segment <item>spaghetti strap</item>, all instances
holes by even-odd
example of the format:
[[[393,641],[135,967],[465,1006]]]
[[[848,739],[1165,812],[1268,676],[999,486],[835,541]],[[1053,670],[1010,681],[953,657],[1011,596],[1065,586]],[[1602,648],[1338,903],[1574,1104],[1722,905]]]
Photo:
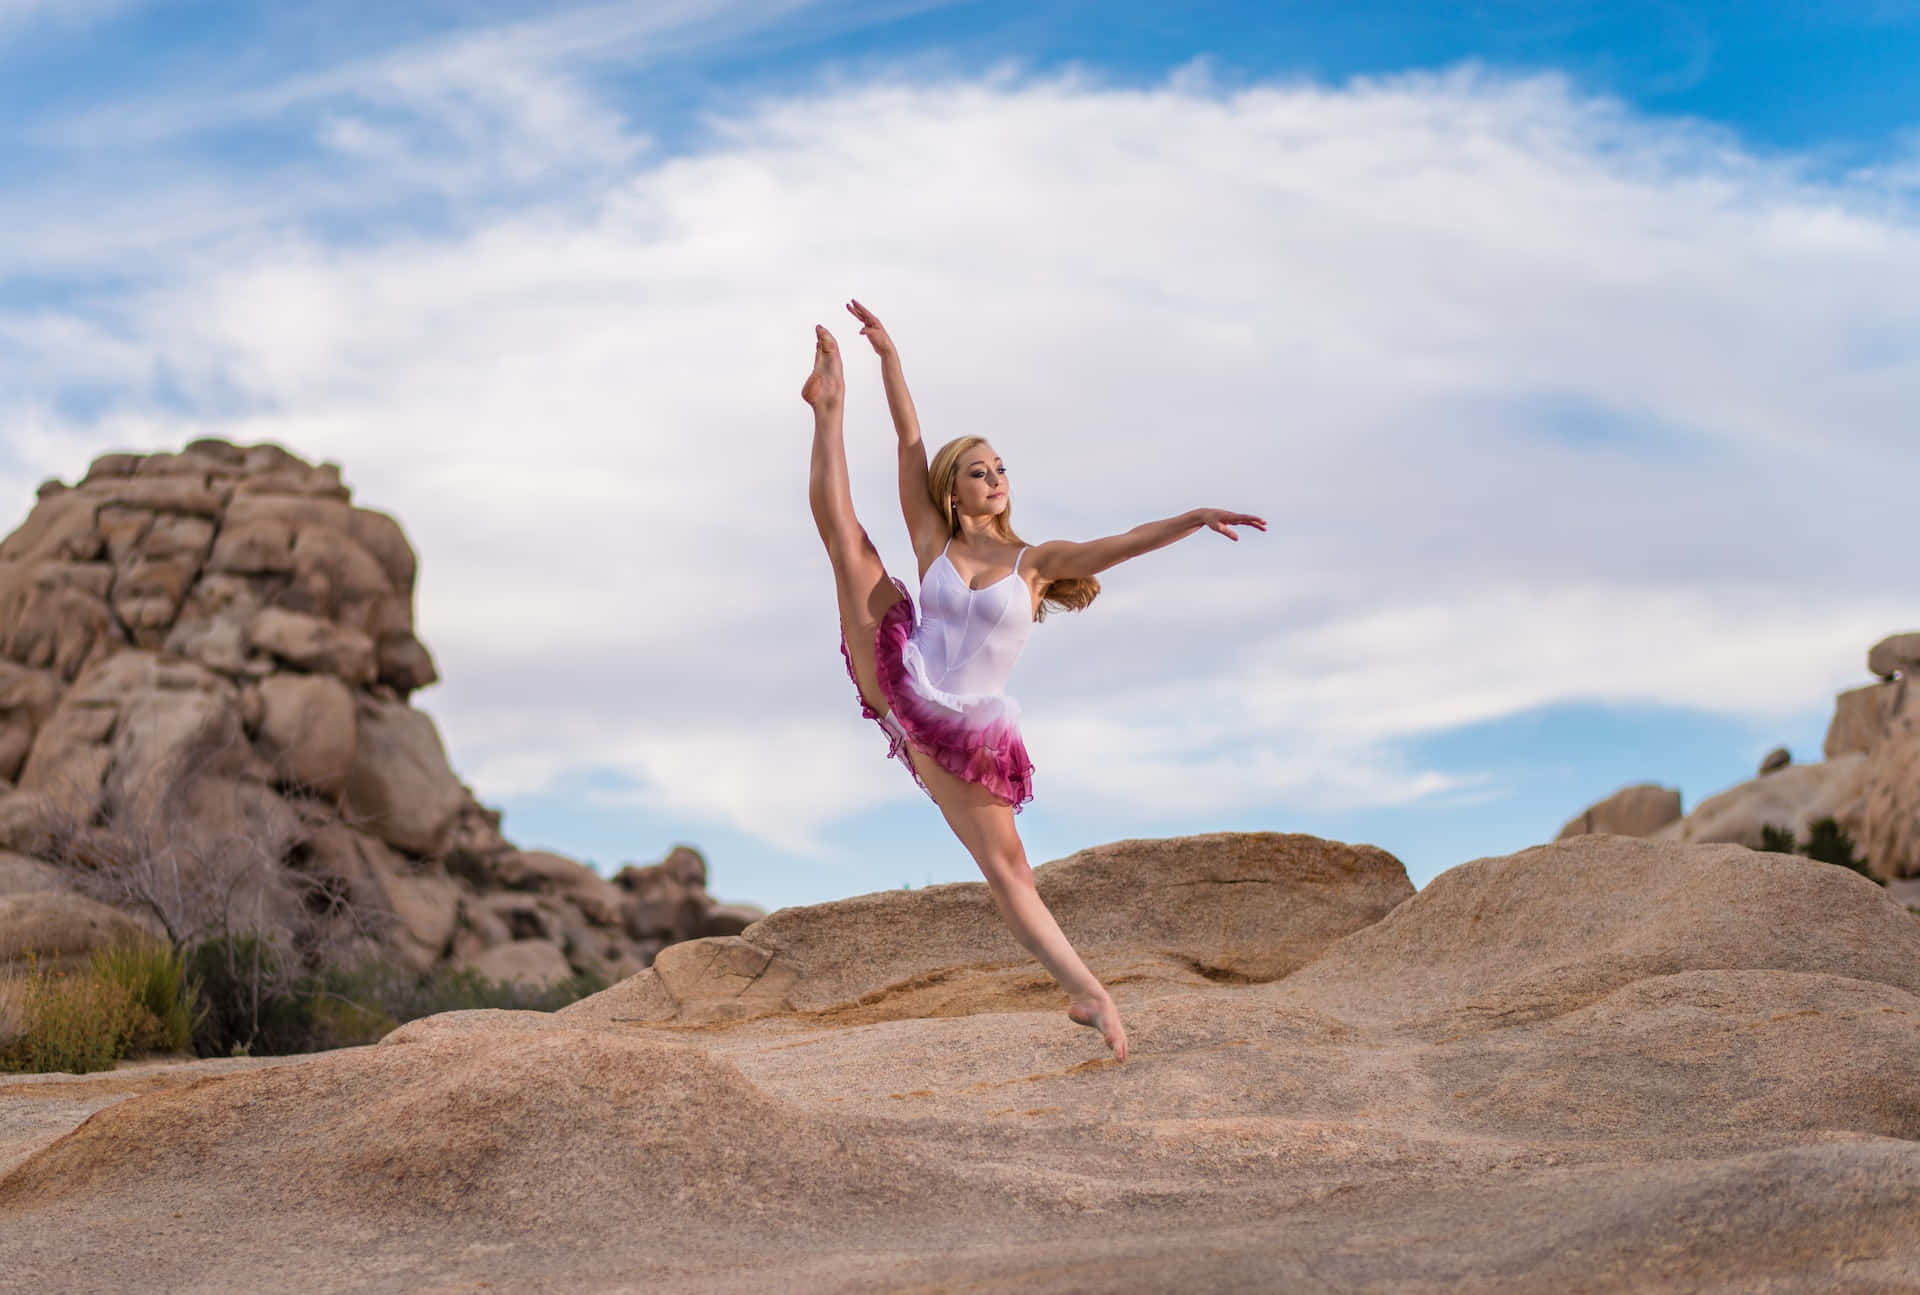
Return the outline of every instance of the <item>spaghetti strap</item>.
[[[1019,565],[1021,559],[1031,546],[1023,546],[1017,555],[1011,572],[1017,574],[1019,570]]]

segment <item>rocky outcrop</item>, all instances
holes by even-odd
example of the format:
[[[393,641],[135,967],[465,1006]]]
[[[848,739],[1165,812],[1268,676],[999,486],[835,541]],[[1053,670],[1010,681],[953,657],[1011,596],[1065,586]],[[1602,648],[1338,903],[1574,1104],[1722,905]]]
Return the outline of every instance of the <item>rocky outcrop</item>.
[[[1920,716],[1903,716],[1877,747],[1866,775],[1860,841],[1865,856],[1877,875],[1887,878],[1920,878]]]
[[[1272,832],[1223,834],[1103,845],[1034,869],[1036,886],[1079,952],[1104,980],[1168,979],[1181,983],[1260,983],[1282,978],[1341,937],[1375,921],[1414,892],[1400,863],[1382,850]],[[666,948],[647,972],[564,1010],[583,1017],[693,1023],[793,1012],[880,1017],[954,1014],[987,1004],[1045,999],[1058,993],[999,921],[984,883],[959,883],[909,891],[888,891],[811,907],[782,910],[733,936],[698,940]]]
[[[1653,834],[1658,838],[1702,843],[1735,843],[1758,849],[1763,843],[1763,829],[1771,827],[1789,830],[1797,840],[1806,838],[1810,824],[1831,817],[1857,841],[1862,829],[1869,758],[1858,752],[1817,764],[1787,766],[1743,783],[1702,801],[1687,817]]]
[[[223,1058],[124,1089],[0,1082],[0,1270],[39,1290],[78,1270],[99,1288],[255,1288],[410,1290],[423,1284],[551,1289],[1160,1291],[1196,1289],[1387,1291],[1902,1290],[1920,1263],[1920,924],[1864,877],[1795,856],[1590,835],[1458,867],[1354,929],[1348,924],[1405,885],[1379,853],[1305,838],[1252,836],[1122,844],[1037,870],[1109,969],[1133,1038],[1133,1059],[1118,1066],[1062,1014],[1062,998],[1008,978],[932,1012],[887,1009],[982,974],[970,898],[942,887],[785,911],[749,933],[801,967],[791,991],[840,1008],[651,1026],[605,996],[561,1013],[460,1012],[413,1022],[369,1046],[234,1074]],[[1195,974],[1186,959],[1243,966],[1246,978]],[[152,1246],[162,1229],[196,1244]]]
[[[1907,690],[1905,682],[1889,680],[1850,690],[1839,694],[1823,745],[1823,754],[1830,759],[1852,753],[1869,753],[1887,731],[1890,723],[1905,709]]]
[[[1681,817],[1681,796],[1678,790],[1651,784],[1642,784],[1624,788],[1590,807],[1564,825],[1555,840],[1589,834],[1613,834],[1641,837],[1649,836]]]
[[[421,970],[444,961],[552,980],[559,968],[618,977],[639,970],[666,944],[711,934],[704,862],[689,849],[652,868],[631,868],[618,886],[559,856],[521,853],[453,772],[433,719],[407,699],[438,676],[412,616],[418,561],[397,520],[355,504],[335,464],[311,465],[279,447],[201,440],[176,453],[103,455],[74,487],[50,481],[24,524],[0,544],[0,848],[36,858],[73,885],[110,897],[109,871],[161,841],[193,860],[245,846],[261,856],[262,880],[252,889],[261,926],[309,945],[364,947]],[[167,924],[176,938],[193,923],[185,912]]]
[[[1910,677],[1920,672],[1920,632],[1907,632],[1888,636],[1869,649],[1867,661],[1868,672],[1884,680],[1900,677]]]
[[[1734,843],[1759,848],[1765,828],[1786,831],[1804,842],[1813,824],[1831,818],[1861,852],[1869,869],[1883,880],[1920,876],[1920,758],[1915,755],[1915,733],[1920,731],[1920,696],[1912,676],[1920,667],[1920,633],[1903,633],[1883,639],[1868,652],[1868,668],[1880,681],[1839,693],[1823,746],[1825,762],[1796,766],[1783,746],[1766,755],[1755,778],[1707,798],[1682,818],[1677,790],[1653,801],[1654,787],[1630,788],[1582,813],[1562,829],[1559,840],[1581,832],[1610,831],[1623,835],[1699,843]],[[1657,809],[1643,813],[1638,806],[1657,804]]]

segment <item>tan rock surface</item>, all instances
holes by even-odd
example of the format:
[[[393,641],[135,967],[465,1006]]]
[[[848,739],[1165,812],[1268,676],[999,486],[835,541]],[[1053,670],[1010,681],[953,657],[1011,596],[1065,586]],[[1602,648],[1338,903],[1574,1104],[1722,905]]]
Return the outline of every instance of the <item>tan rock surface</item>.
[[[0,779],[11,780],[18,776],[37,732],[56,708],[61,692],[61,681],[50,672],[27,669],[0,659]]]
[[[1907,632],[1888,636],[1877,643],[1869,650],[1867,664],[1868,672],[1884,679],[1899,675],[1905,677],[1920,671],[1920,632]]]
[[[436,727],[427,715],[401,704],[360,693],[356,700],[356,755],[345,789],[345,804],[364,830],[411,854],[437,855],[444,847],[466,800],[465,792],[451,771]]]
[[[40,859],[0,849],[0,896],[41,891],[65,891],[71,889],[70,879],[63,871]]]
[[[1857,838],[1863,854],[1876,875],[1886,879],[1920,877],[1920,718],[1903,717],[1876,750],[1866,790],[1862,829]]]
[[[524,939],[495,945],[471,956],[456,959],[456,964],[494,981],[519,981],[534,985],[545,985],[566,979],[574,974],[564,954],[553,944],[541,939]]]
[[[1652,784],[1641,784],[1621,789],[1590,807],[1564,825],[1555,839],[1563,840],[1573,836],[1591,834],[1613,834],[1646,838],[1682,817],[1681,793],[1677,790]]]
[[[43,961],[74,958],[113,944],[151,940],[152,933],[146,924],[118,910],[76,894],[41,890],[0,895],[0,965],[17,962],[31,953]]]
[[[1174,974],[1120,983],[1135,1059],[1119,1067],[1060,1015],[1058,997],[935,1018],[791,1014],[745,1023],[648,1028],[587,1013],[456,1013],[406,1025],[382,1044],[133,1095],[52,1143],[26,1088],[0,1079],[0,1181],[0,1269],[48,1289],[78,1271],[93,1285],[253,1291],[262,1283],[306,1290],[458,1288],[1119,1291],[1204,1289],[1366,1291],[1904,1290],[1920,1279],[1920,925],[1861,877],[1802,858],[1593,836],[1463,866],[1280,979],[1239,985]],[[818,948],[850,931],[875,939],[869,904],[787,913],[787,946]],[[902,947],[944,941],[954,900],[928,889],[888,909]],[[1198,902],[1119,957],[1152,964],[1163,946],[1211,948],[1213,912]],[[1320,885],[1375,890],[1365,872],[1268,884],[1264,906],[1282,912]],[[79,1099],[47,1083],[47,1105],[74,1111]]]
[[[1890,719],[1902,707],[1906,691],[1905,683],[1888,681],[1849,690],[1837,695],[1835,708],[1823,745],[1823,752],[1829,760],[1851,752],[1870,752],[1886,731]]]
[[[512,890],[563,895],[571,905],[596,925],[615,927],[621,924],[621,907],[625,897],[621,889],[586,866],[565,856],[543,851],[512,851],[497,859],[492,874],[503,885]]]
[[[353,687],[371,683],[375,676],[374,642],[360,629],[339,625],[321,617],[282,608],[266,608],[257,614],[246,632],[249,646],[270,653],[298,669],[331,673]]]
[[[1768,826],[1789,829],[1798,840],[1805,837],[1811,823],[1831,816],[1857,841],[1864,821],[1867,782],[1871,773],[1870,756],[1852,752],[1818,764],[1790,765],[1735,786],[1701,801],[1684,820],[1663,830],[1666,838],[1698,843],[1738,843],[1755,849],[1762,844],[1762,830]]]
[[[262,712],[256,729],[280,779],[300,785],[332,800],[343,793],[356,758],[357,730],[354,696],[348,685],[332,675],[274,675],[262,681],[258,690]]]
[[[1400,863],[1383,851],[1296,835],[1226,833],[1155,841],[1125,841],[1098,847],[1034,869],[1038,890],[1084,957],[1103,976],[1245,983],[1280,978],[1317,954],[1331,941],[1376,920],[1413,892]],[[1027,1002],[1051,988],[995,915],[984,883],[961,883],[908,891],[880,892],[831,904],[778,911],[736,936],[674,944],[657,955],[652,971],[567,1009],[567,1013],[691,1021],[735,1018],[771,1011],[960,1014],[1004,1002]]]

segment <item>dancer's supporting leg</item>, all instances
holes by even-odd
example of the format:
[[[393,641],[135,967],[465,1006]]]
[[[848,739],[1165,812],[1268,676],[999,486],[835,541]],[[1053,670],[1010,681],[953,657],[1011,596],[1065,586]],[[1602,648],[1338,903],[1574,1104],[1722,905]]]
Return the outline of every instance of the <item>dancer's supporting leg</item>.
[[[899,594],[889,578],[879,554],[853,512],[843,434],[844,381],[837,342],[824,327],[816,327],[816,351],[813,371],[803,386],[802,397],[814,411],[814,425],[809,490],[812,512],[832,565],[842,628],[859,690],[869,705],[882,714],[889,708],[879,687],[874,658],[875,635],[880,617],[899,600]]]
[[[1097,1029],[1120,1062],[1126,1060],[1129,1043],[1117,1008],[1107,990],[1084,963],[1037,892],[1011,807],[981,787],[952,775],[918,749],[910,749],[916,766],[956,836],[972,855],[987,882],[997,912],[1023,946],[1038,959],[1071,999],[1068,1014],[1074,1022]]]

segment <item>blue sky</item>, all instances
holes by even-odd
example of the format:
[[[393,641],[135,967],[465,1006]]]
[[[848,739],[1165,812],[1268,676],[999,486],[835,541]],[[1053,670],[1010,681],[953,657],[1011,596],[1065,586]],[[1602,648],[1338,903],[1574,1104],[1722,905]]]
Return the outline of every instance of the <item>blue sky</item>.
[[[1041,781],[1022,827],[1036,861],[1114,837],[1263,827],[1377,842],[1423,881],[1455,862],[1540,841],[1588,802],[1632,780],[1680,785],[1689,803],[1744,777],[1776,742],[1815,759],[1834,689],[1860,682],[1868,642],[1913,620],[1912,589],[1885,560],[1908,544],[1920,381],[1920,172],[1920,4],[1311,4],[223,4],[0,0],[0,484],[23,511],[39,478],[78,476],[95,453],[223,433],[341,461],[362,502],[399,515],[422,553],[421,627],[446,680],[417,698],[514,837],[612,865],[699,843],[723,895],[779,904],[970,876],[970,865],[859,718],[838,661],[825,571],[796,493],[808,327],[857,292],[894,326],[933,438],[986,426],[1016,468],[1018,512],[1032,538],[1098,533],[1203,502],[1267,512],[1275,530],[1229,551],[1200,538],[1114,575],[1091,613],[1044,626],[1016,677]],[[856,495],[890,565],[904,571],[876,381],[852,355]]]

